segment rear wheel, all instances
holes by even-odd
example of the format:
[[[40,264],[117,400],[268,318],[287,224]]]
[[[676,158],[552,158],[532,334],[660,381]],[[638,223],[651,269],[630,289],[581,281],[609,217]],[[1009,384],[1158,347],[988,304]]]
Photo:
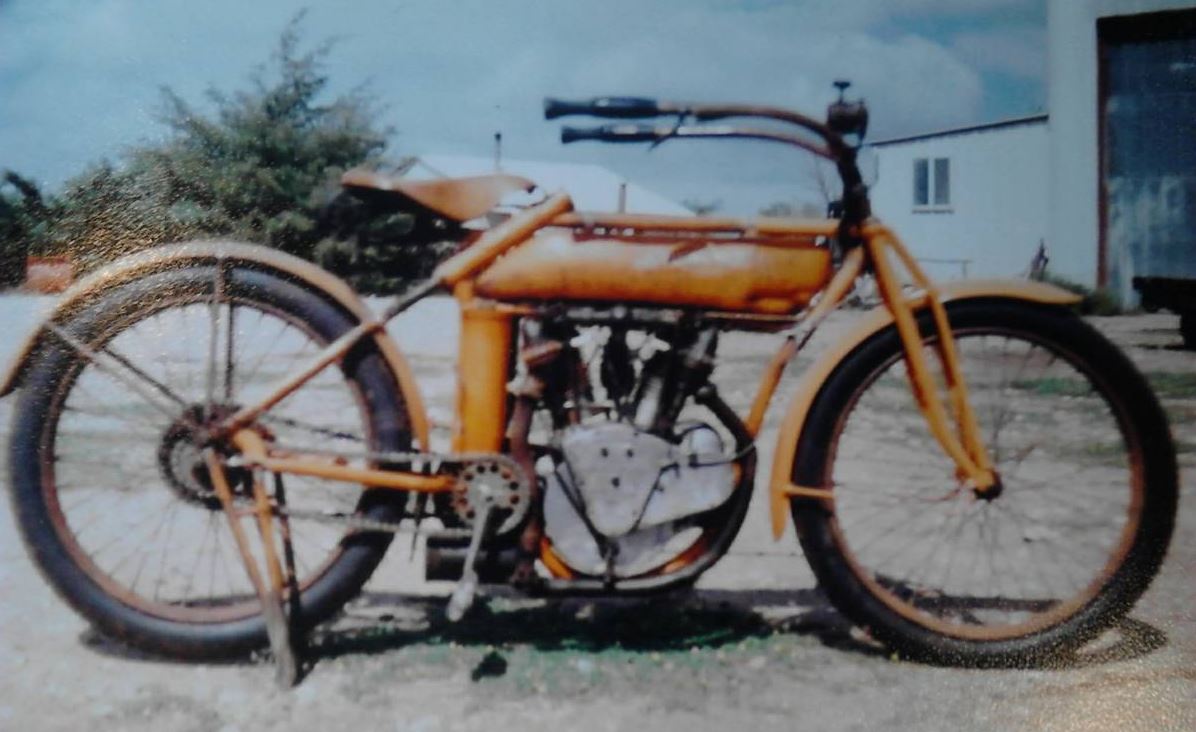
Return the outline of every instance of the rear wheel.
[[[109,368],[98,366],[59,336],[46,334],[39,356],[29,369],[15,414],[10,456],[12,497],[21,532],[39,567],[58,592],[105,633],[148,651],[199,659],[240,654],[267,642],[262,610],[234,545],[229,526],[208,479],[193,428],[265,396],[271,385],[356,323],[352,317],[315,292],[265,272],[211,265],[161,272],[116,287],[60,325],[67,337],[106,357]],[[372,345],[365,341],[260,418],[261,430],[283,447],[354,450],[406,450],[410,444],[406,415],[394,375]],[[310,625],[327,618],[357,592],[386,552],[389,534],[350,533],[335,525],[292,519],[290,525],[301,597],[301,622]],[[323,514],[363,514],[376,520],[399,520],[403,495],[287,476],[286,503],[291,510]],[[232,470],[235,491],[248,500],[247,476]]]
[[[1158,570],[1172,531],[1177,497],[1174,451],[1165,417],[1145,381],[1120,351],[1069,311],[1011,301],[985,301],[957,304],[948,308],[970,399],[1002,483],[1001,491],[978,495],[956,480],[954,465],[931,435],[911,395],[899,338],[892,327],[864,343],[826,383],[812,408],[794,476],[799,485],[830,485],[835,495],[833,512],[812,501],[794,500],[793,511],[805,553],[838,609],[876,637],[908,656],[941,662],[980,665],[1020,664],[1082,645],[1126,613]],[[928,356],[933,346],[928,319],[922,318]]]

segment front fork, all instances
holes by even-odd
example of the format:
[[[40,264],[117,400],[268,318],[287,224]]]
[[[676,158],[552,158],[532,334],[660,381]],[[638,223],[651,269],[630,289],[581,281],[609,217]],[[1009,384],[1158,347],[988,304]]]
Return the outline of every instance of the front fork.
[[[863,245],[867,248],[867,259],[874,272],[883,301],[892,314],[902,343],[911,388],[933,436],[956,464],[956,478],[973,491],[977,497],[995,498],[1001,488],[999,477],[995,471],[982,438],[959,365],[957,348],[938,290],[899,241],[885,230],[865,238]],[[940,361],[955,424],[952,425],[928,365],[922,337],[914,312],[914,306],[928,307],[932,317],[937,355]],[[922,295],[920,301],[907,298],[902,291],[902,284],[889,257],[890,250],[897,257]]]

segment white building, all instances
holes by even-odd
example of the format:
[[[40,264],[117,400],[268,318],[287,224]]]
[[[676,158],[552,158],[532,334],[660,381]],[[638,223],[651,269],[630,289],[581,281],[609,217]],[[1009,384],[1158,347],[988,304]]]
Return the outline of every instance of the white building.
[[[877,213],[892,224],[914,252],[938,274],[962,274],[962,265],[934,261],[968,259],[967,276],[1007,276],[1026,271],[1041,239],[1046,241],[1052,272],[1085,285],[1106,287],[1128,305],[1136,301],[1131,282],[1134,275],[1196,277],[1196,3],[1191,0],[1048,0],[1048,115],[877,143],[878,177],[872,193]]]
[[[1026,271],[1041,241],[1046,238],[1049,224],[1047,166],[1048,138],[1046,115],[873,142],[877,159],[876,182],[872,190],[873,211],[896,232],[932,277],[943,279],[1019,276]]]

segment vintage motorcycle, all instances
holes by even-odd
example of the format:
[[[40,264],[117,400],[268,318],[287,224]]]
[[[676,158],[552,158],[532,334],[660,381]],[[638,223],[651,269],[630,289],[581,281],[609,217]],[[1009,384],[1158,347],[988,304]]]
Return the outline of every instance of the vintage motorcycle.
[[[622,122],[591,129],[563,129],[562,141],[659,142],[685,138],[747,138],[782,142],[831,161],[842,180],[842,199],[833,218],[740,220],[574,212],[566,193],[546,194],[484,230],[376,316],[346,284],[312,264],[264,247],[213,241],[164,246],[116,262],[75,285],[29,339],[0,392],[20,390],[9,456],[12,503],[28,549],[55,590],[100,630],[139,648],[194,660],[236,655],[271,643],[284,679],[295,677],[295,646],[306,630],[336,613],[369,579],[397,531],[413,536],[429,578],[457,581],[446,610],[453,621],[467,613],[479,583],[505,583],[536,595],[622,596],[688,586],[724,555],[743,522],[756,477],[756,439],[784,369],[863,275],[873,276],[884,303],[859,318],[807,368],[780,425],[770,475],[763,481],[776,539],[790,519],[821,586],[844,616],[905,657],[965,665],[1017,665],[1076,648],[1124,616],[1161,566],[1178,504],[1176,461],[1167,421],[1148,385],[1126,356],[1074,313],[1074,295],[1037,281],[931,283],[893,232],[874,218],[856,160],[869,118],[863,102],[844,100],[842,88],[824,123],[783,108],[680,104],[637,98],[545,102],[546,117],[669,118],[661,127]],[[412,365],[384,329],[387,321],[436,291],[451,293],[460,309],[459,361],[450,449],[436,452]],[[347,189],[369,199],[414,202],[450,227],[484,216],[511,192],[533,190],[532,182],[508,175],[416,182],[356,169],[343,177]],[[720,337],[733,330],[777,334],[779,347],[744,415],[727,406],[714,382]],[[727,118],[764,118],[769,127],[725,126]]]

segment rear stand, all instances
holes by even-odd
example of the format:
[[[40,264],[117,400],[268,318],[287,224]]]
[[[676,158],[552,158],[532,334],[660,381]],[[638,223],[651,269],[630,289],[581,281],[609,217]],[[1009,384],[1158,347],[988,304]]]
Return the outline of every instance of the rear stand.
[[[300,594],[297,582],[290,528],[285,509],[286,503],[285,489],[281,475],[274,472],[274,494],[272,498],[266,491],[261,470],[254,470],[247,479],[252,485],[253,507],[237,507],[222,458],[209,447],[204,454],[214,492],[220,501],[247,574],[259,598],[276,671],[275,678],[280,688],[287,689],[297,684],[302,674],[301,661],[304,639],[301,622]],[[463,574],[446,607],[447,620],[454,623],[461,620],[474,602],[479,581],[477,565],[482,540],[490,529],[499,498],[488,484],[479,482],[470,486],[469,498],[476,511]],[[247,515],[256,516],[261,550],[261,564],[254,553],[241,521]],[[277,515],[278,536],[276,541],[274,520]],[[289,598],[289,608],[284,606],[284,598]]]
[[[210,447],[204,454],[213,488],[221,503],[249,579],[253,585],[261,603],[272,655],[275,663],[275,681],[281,689],[292,688],[301,678],[300,653],[303,636],[298,630],[299,600],[289,526],[284,512],[279,511],[279,536],[282,546],[281,560],[274,536],[275,505],[285,506],[285,494],[281,477],[275,474],[275,496],[272,502],[261,480],[260,471],[254,471],[252,479],[254,505],[252,509],[237,509],[222,461]],[[265,570],[264,574],[254,555],[240,519],[247,514],[256,515]],[[290,589],[291,607],[289,616],[282,600]]]

